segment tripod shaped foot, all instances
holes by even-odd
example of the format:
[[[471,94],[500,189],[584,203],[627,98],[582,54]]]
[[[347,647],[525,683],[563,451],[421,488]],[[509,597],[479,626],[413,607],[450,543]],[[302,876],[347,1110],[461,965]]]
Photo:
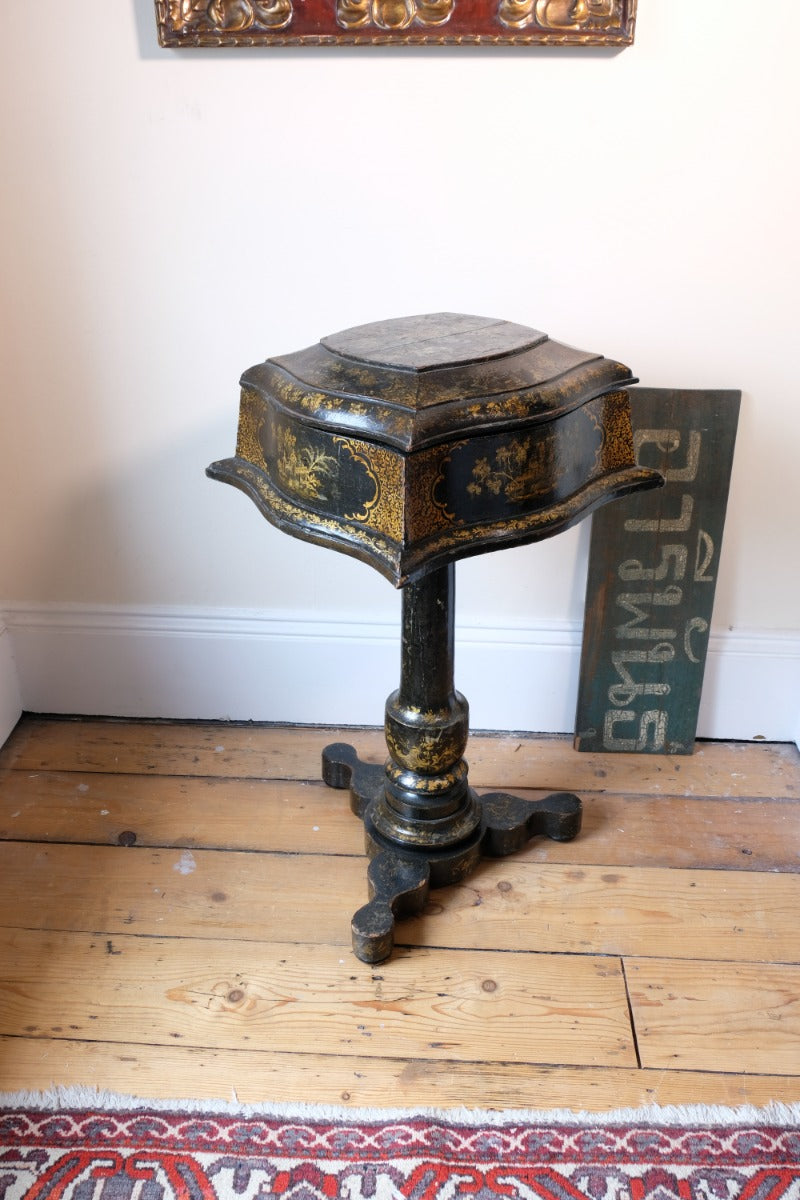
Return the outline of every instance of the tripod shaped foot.
[[[534,836],[543,835],[555,841],[563,842],[571,840],[580,832],[582,813],[582,802],[576,794],[567,792],[556,792],[537,800],[527,800],[505,793],[497,792],[484,795],[480,798],[485,824],[482,854],[493,857],[504,857],[519,850]]]
[[[393,949],[395,919],[416,914],[424,906],[429,890],[430,872],[428,864],[423,858],[413,859],[400,856],[389,850],[381,850],[370,862],[368,870],[368,889],[371,900],[356,912],[352,919],[351,926],[353,950],[357,958],[366,963],[378,963],[389,957]]]
[[[350,789],[350,807],[355,815],[362,818],[369,804],[379,796],[383,788],[385,779],[385,768],[381,765],[368,764],[361,761],[352,745],[345,743],[331,743],[322,750],[322,779],[326,785],[339,789]]]

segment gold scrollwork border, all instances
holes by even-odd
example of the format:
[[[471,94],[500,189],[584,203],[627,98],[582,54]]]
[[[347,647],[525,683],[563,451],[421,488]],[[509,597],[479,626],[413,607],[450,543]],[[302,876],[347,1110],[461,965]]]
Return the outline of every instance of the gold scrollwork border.
[[[354,511],[347,511],[346,516],[350,519],[365,522],[369,521],[371,513],[379,503],[381,499],[382,491],[379,477],[374,468],[369,455],[363,445],[354,443],[351,439],[340,437],[333,437],[334,444],[338,445],[355,463],[363,468],[374,489],[372,497],[363,501]]]

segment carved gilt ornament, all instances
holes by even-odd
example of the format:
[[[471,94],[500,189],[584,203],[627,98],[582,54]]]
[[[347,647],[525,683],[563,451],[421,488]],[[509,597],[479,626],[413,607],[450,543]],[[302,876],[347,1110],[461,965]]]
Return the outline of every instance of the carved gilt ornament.
[[[394,42],[413,44],[544,44],[588,46],[624,46],[633,43],[637,0],[154,0],[159,38],[163,47],[288,45],[293,44],[384,44]]]

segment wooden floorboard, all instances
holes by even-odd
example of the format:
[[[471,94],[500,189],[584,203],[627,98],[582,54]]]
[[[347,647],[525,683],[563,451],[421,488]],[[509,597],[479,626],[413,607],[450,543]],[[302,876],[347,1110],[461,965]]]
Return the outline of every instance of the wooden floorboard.
[[[235,1100],[252,1103],[312,1101],[321,1104],[386,1108],[409,1107],[486,1107],[502,1109],[566,1109],[598,1111],[655,1104],[765,1105],[773,1101],[790,1103],[799,1099],[796,1077],[617,1067],[540,1066],[514,1062],[466,1062],[396,1057],[374,1058],[352,1055],[162,1046],[115,1041],[90,1041],[64,1037],[0,1036],[0,1057],[4,1090],[46,1090],[56,1084],[84,1084],[89,1080],[115,1091],[160,1099],[183,1098]]]
[[[518,1061],[572,1064],[635,1065],[636,1057],[626,1009],[624,978],[619,961],[595,956],[501,954],[496,952],[400,950],[377,970],[356,961],[340,946],[248,942],[15,931],[0,932],[0,956],[9,965],[0,993],[0,1027],[5,1034],[66,1034],[111,1041],[116,1037],[163,1046],[177,1042],[194,1047],[358,1054],[364,1056],[503,1061],[511,1044]],[[75,984],[76,976],[91,982],[85,989]]]
[[[351,741],[367,761],[382,763],[386,757],[383,730],[349,730],[208,723],[172,724],[105,721],[49,721],[34,718],[20,724],[0,754],[0,766],[24,770],[58,770],[237,778],[307,780],[319,778],[321,749],[330,741]],[[475,787],[544,787],[556,790],[612,790],[618,793],[673,795],[764,796],[800,798],[797,748],[789,744],[701,742],[692,756],[614,755],[574,752],[570,738],[472,734],[467,751],[471,781]]]
[[[87,843],[106,845],[133,844],[142,847],[177,847],[240,850],[268,850],[277,852],[362,855],[363,829],[352,814],[345,794],[332,792],[319,781],[298,781],[101,774],[83,771],[36,771],[0,770],[0,840]],[[533,840],[518,856],[526,861],[580,864],[800,872],[799,805],[788,798],[634,795],[582,790],[584,813],[581,837],[572,843]],[[519,787],[517,793],[533,799],[543,791]],[[786,852],[794,841],[799,848],[794,857]]]
[[[635,868],[576,867],[526,862],[517,858],[483,861],[465,883],[433,892],[421,916],[399,921],[396,938],[400,945],[548,953],[592,954],[778,962],[800,962],[800,874],[741,873],[733,889],[728,872]],[[292,941],[350,948],[350,915],[366,900],[365,867],[362,857],[326,855],[317,856],[178,849],[161,850],[75,845],[0,842],[0,927],[83,932],[98,930],[152,937],[237,939],[260,943]]]
[[[671,1068],[689,1065],[693,1068],[744,1073],[761,1071],[800,1076],[800,966],[783,964],[728,962],[704,963],[655,959],[627,962],[626,968],[642,1063],[651,1067]]]
[[[650,1103],[761,1103],[800,1100],[800,755],[792,745],[701,743],[692,757],[577,754],[567,738],[473,735],[468,750],[472,782],[480,789],[553,787],[581,791],[585,807],[584,830],[573,843],[534,842],[510,859],[487,861],[464,884],[434,892],[422,917],[399,923],[396,957],[372,969],[354,959],[349,948],[349,915],[367,898],[361,829],[342,794],[319,783],[319,751],[329,740],[351,740],[372,762],[384,759],[383,733],[220,724],[24,718],[0,754],[0,1091],[84,1082],[152,1097],[209,1097],[370,1105],[609,1108]]]

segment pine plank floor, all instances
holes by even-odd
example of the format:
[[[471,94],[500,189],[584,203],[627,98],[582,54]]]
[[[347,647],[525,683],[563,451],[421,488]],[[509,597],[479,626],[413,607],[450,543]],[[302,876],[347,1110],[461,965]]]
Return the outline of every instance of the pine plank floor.
[[[485,862],[464,884],[434,892],[423,916],[399,924],[395,957],[375,968],[356,961],[349,948],[349,916],[367,897],[361,832],[344,795],[319,782],[319,750],[330,740],[352,740],[371,761],[383,760],[382,731],[25,717],[0,751],[0,1092],[82,1082],[144,1096],[311,1102],[375,1106],[456,1106],[603,1109],[652,1103],[757,1103],[800,1100],[800,755],[794,745],[700,743],[691,758],[576,754],[568,738],[473,734],[468,751],[471,779],[477,790],[507,788],[535,796],[531,783],[581,792],[585,806],[584,829],[575,843],[533,842],[513,858]]]

